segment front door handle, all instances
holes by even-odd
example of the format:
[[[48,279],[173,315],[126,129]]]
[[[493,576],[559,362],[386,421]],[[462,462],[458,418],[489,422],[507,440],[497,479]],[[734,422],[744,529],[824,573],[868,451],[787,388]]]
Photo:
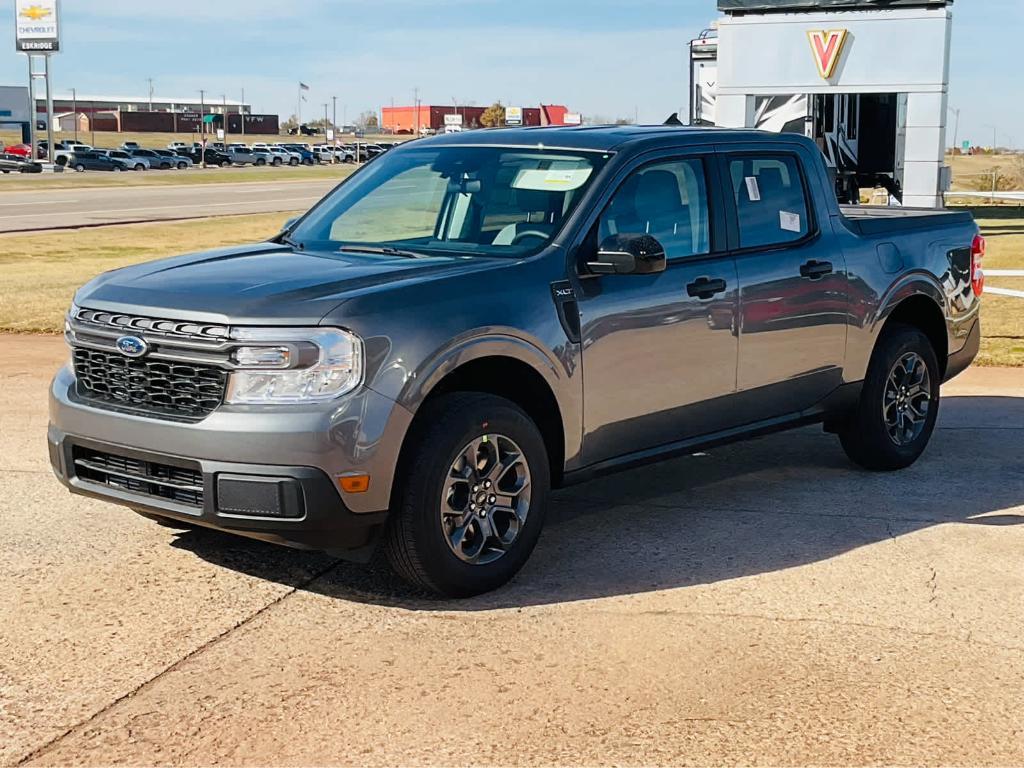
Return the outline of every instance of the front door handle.
[[[702,299],[710,299],[716,294],[725,292],[727,287],[725,279],[710,279],[706,277],[702,277],[687,285],[687,292],[690,297],[696,297]]]
[[[834,272],[833,263],[811,260],[801,265],[800,270],[801,275],[812,280],[816,280]]]

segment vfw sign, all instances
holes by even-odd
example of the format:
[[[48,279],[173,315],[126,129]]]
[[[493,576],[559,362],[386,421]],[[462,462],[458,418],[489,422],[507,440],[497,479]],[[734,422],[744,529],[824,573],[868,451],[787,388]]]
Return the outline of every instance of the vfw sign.
[[[59,0],[15,0],[16,28],[16,51],[28,53],[53,53],[60,51],[59,8]]]

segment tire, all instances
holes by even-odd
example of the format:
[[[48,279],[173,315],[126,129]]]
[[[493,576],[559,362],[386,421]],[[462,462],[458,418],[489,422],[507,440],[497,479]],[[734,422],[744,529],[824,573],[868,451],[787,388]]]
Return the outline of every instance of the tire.
[[[184,170],[188,168],[188,164],[184,162],[179,162],[176,167],[180,170]]]
[[[135,171],[144,171],[145,169],[145,165],[140,163],[135,165],[134,168]]]
[[[427,404],[403,456],[401,480],[395,491],[383,550],[393,570],[412,585],[448,597],[466,597],[494,590],[513,578],[532,553],[544,523],[550,486],[550,471],[545,443],[536,425],[517,405],[503,398],[479,393],[452,393]],[[502,475],[492,473],[493,486],[483,478],[497,466],[493,460],[512,461],[516,455],[520,459]],[[489,455],[476,475],[464,459],[467,448],[473,456]],[[457,464],[467,472],[467,480],[452,479]],[[459,527],[459,513],[451,510],[460,508],[472,520]],[[496,498],[508,503],[504,512],[488,504]],[[481,501],[483,512],[471,512],[474,499]],[[468,552],[478,550],[479,556],[474,563]],[[484,537],[480,525],[486,526],[492,535]],[[462,531],[462,547],[453,542]],[[521,505],[518,516],[512,513],[515,505]],[[509,541],[499,546],[498,535]]]
[[[115,166],[111,169],[116,173],[120,173],[123,169],[119,166]]]
[[[256,161],[255,160],[255,165],[258,166],[265,166],[266,164],[266,160],[262,158]]]
[[[289,165],[294,167],[299,165],[299,160],[293,157],[294,158],[290,158],[289,163]]]
[[[281,158],[277,157],[273,159],[273,166],[276,167],[282,165],[283,161]]]
[[[73,170],[80,173],[85,171],[85,166],[79,163],[73,166]]]
[[[939,408],[941,377],[936,354],[928,337],[916,327],[897,323],[886,328],[878,342],[872,356],[858,405],[838,430],[840,441],[848,457],[863,468],[874,471],[894,471],[908,467],[917,461],[927,446],[934,430]],[[922,370],[927,373],[927,381],[923,380]]]

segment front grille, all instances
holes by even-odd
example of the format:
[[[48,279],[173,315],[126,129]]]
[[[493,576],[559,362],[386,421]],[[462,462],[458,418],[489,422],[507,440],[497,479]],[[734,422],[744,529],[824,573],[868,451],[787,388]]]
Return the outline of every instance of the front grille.
[[[73,361],[79,397],[111,407],[140,412],[158,417],[196,421],[205,418],[223,402],[228,373],[219,367],[179,362],[128,358],[119,353],[82,348],[73,349]]]
[[[112,454],[75,445],[71,451],[77,478],[87,482],[121,489],[137,495],[163,499],[198,508],[203,507],[203,477],[196,464],[194,468],[176,466]]]
[[[222,341],[229,338],[229,327],[220,325],[152,318],[82,308],[78,308],[74,316],[77,321],[90,325],[114,329],[125,333],[136,332],[144,332],[148,336],[163,336],[179,339]]]

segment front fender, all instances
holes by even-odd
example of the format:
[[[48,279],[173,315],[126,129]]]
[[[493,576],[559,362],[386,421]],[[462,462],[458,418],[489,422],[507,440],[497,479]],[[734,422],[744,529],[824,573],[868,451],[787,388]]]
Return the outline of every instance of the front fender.
[[[554,352],[547,350],[544,345],[510,328],[492,328],[486,330],[462,335],[451,340],[438,349],[412,372],[394,365],[379,373],[374,386],[384,393],[395,392],[395,401],[408,412],[415,414],[432,392],[447,376],[468,363],[488,358],[502,358],[515,360],[528,366],[541,376],[551,391],[559,408],[565,440],[565,456],[568,464],[579,455],[582,430],[582,409],[573,405],[578,402],[579,376],[574,374],[578,369],[578,360],[574,345],[568,343]]]

